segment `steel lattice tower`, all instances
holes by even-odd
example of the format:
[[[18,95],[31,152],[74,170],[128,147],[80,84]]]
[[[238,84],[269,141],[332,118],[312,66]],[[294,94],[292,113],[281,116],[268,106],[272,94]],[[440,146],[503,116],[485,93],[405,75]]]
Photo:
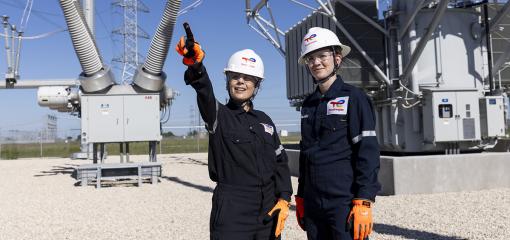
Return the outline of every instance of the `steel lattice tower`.
[[[149,35],[139,27],[137,22],[138,16],[138,11],[148,13],[149,11],[148,7],[139,0],[119,0],[112,3],[115,6],[120,6],[123,10],[123,26],[113,31],[113,34],[122,35],[124,44],[123,51],[123,55],[120,57],[114,58],[113,61],[123,64],[122,73],[122,84],[128,84],[131,82],[138,65],[139,61],[141,61],[138,51],[138,38],[149,39]]]

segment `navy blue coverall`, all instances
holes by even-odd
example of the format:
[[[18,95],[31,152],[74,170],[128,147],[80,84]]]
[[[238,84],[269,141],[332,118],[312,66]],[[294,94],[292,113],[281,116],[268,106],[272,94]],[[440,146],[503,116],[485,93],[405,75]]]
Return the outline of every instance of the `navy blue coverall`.
[[[280,198],[290,201],[292,190],[287,156],[280,142],[274,123],[264,112],[253,109],[247,112],[238,104],[231,100],[225,105],[220,103],[216,100],[210,80],[205,68],[201,63],[187,69],[184,80],[196,90],[199,110],[209,132],[209,142],[208,163],[210,180],[218,182],[213,194],[210,221],[210,239],[215,240],[259,240],[274,239],[274,229],[277,221],[263,222],[264,218]]]
[[[375,132],[375,117],[370,99],[362,90],[346,83],[338,76],[336,80],[324,94],[320,93],[319,88],[304,100],[301,111],[301,128],[302,140],[300,144],[299,177],[298,196],[304,198],[304,218],[308,239],[315,240],[322,240],[335,239],[348,240],[352,239],[352,229],[348,229],[347,220],[351,207],[351,203],[354,198],[361,198],[375,201],[376,194],[381,189],[377,177],[379,166],[379,147]]]

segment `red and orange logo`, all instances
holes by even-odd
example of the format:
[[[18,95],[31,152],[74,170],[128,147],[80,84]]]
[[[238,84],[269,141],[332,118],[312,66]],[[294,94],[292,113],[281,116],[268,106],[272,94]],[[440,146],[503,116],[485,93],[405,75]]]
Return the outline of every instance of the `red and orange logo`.
[[[254,63],[257,61],[255,60],[257,59],[253,58],[242,57],[242,60],[244,60],[246,64],[248,61]]]
[[[341,99],[343,100],[341,100],[334,102],[336,101],[331,101],[330,104],[331,104],[333,108],[341,108],[342,106],[345,102],[345,100]]]
[[[304,41],[307,42],[308,42],[314,39],[317,35],[315,34],[314,34],[310,35],[310,36],[305,38]]]

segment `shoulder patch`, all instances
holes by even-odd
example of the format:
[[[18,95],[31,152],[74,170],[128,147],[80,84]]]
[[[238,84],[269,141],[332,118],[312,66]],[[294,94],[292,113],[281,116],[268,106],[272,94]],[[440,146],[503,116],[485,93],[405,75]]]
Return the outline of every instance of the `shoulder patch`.
[[[259,123],[264,127],[264,131],[272,136],[274,132],[274,129],[272,125],[264,123]]]
[[[347,115],[348,104],[349,102],[349,97],[339,97],[332,100],[328,101],[327,106],[327,115],[335,115],[333,114],[340,115]]]

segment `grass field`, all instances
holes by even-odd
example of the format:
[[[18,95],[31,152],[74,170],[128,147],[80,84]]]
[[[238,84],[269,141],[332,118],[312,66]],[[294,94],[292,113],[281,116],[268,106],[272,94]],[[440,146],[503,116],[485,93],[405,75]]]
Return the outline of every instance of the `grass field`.
[[[60,157],[67,158],[73,153],[80,151],[79,141],[71,141],[67,143],[63,142],[49,143],[45,143],[41,146],[39,143],[23,144],[1,144],[0,159],[12,159],[36,157]],[[157,149],[158,153],[166,154],[175,153],[207,152],[208,148],[208,138],[197,140],[198,139],[164,138],[158,146]],[[134,155],[143,154],[148,154],[148,142],[138,142],[136,143],[130,143],[130,154]],[[106,144],[107,151],[109,155],[119,155],[119,144],[115,144]],[[299,135],[280,138],[283,143],[298,143],[300,139]]]

